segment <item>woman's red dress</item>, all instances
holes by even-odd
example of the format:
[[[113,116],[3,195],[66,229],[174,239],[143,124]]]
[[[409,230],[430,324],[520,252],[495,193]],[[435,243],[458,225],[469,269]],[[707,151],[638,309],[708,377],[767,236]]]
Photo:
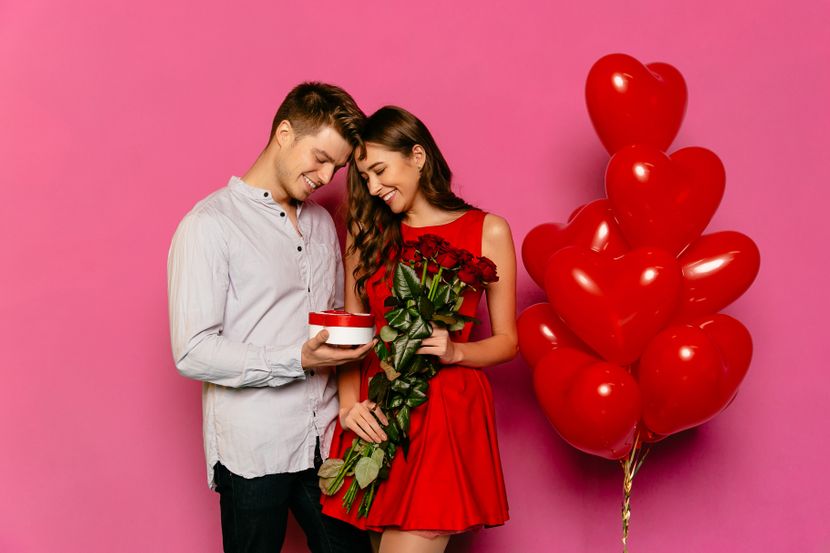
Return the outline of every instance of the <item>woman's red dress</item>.
[[[361,493],[347,514],[342,506],[342,497],[348,487],[350,479],[335,496],[323,496],[323,509],[326,514],[366,529],[380,531],[388,527],[404,530],[455,533],[482,526],[502,525],[509,517],[503,476],[498,448],[491,386],[483,370],[454,365],[440,367],[438,374],[429,381],[428,401],[411,411],[410,446],[406,459],[399,449],[393,462],[389,479],[380,483],[369,517],[357,518]],[[402,225],[403,240],[415,240],[423,234],[438,234],[455,247],[465,249],[476,255],[481,255],[482,229],[485,212],[470,210],[457,219],[445,225],[415,228]],[[370,311],[375,315],[378,332],[385,324],[383,302],[391,293],[385,270],[383,266],[366,282]],[[368,398],[368,382],[380,369],[377,356],[372,351],[361,367],[360,402]],[[338,422],[330,456],[342,458],[356,436],[350,431],[343,431]],[[460,310],[463,314],[475,316],[481,295],[480,291],[468,294]],[[464,329],[452,335],[453,342],[468,342],[473,323],[467,323]]]

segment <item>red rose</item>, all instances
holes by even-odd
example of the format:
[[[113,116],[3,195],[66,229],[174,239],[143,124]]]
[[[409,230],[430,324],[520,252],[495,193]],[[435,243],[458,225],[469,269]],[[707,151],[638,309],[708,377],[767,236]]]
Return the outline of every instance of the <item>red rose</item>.
[[[465,265],[469,264],[475,258],[469,251],[460,249],[456,250],[458,257],[459,265]]]
[[[496,282],[499,280],[495,263],[487,257],[481,256],[476,265],[480,272],[481,278],[485,283]]]
[[[445,269],[450,270],[456,266],[459,260],[459,255],[457,250],[445,244],[437,254],[436,260],[439,265]]]
[[[468,263],[460,269],[457,275],[459,279],[466,284],[474,286],[480,284],[481,277],[479,268],[476,264]]]
[[[413,241],[408,241],[403,244],[400,257],[403,262],[410,263],[416,261],[417,257],[417,242]]]
[[[445,242],[441,237],[430,234],[424,234],[419,239],[418,244],[418,248],[424,257],[431,258],[435,256],[441,246]]]

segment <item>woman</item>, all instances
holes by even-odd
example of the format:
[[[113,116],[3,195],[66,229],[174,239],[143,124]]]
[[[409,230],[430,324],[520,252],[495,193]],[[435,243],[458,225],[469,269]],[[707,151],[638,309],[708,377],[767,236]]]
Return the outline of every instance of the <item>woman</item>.
[[[456,247],[490,258],[497,266],[500,279],[485,288],[493,335],[480,341],[468,342],[472,323],[456,334],[436,327],[417,352],[436,356],[443,366],[430,381],[427,403],[411,411],[409,452],[395,456],[389,478],[380,485],[368,518],[357,518],[355,509],[345,512],[340,502],[343,492],[323,499],[325,513],[373,531],[373,549],[382,553],[443,552],[451,535],[476,528],[503,524],[509,518],[496,437],[492,395],[488,380],[481,369],[513,359],[518,348],[515,315],[515,252],[509,227],[503,218],[474,209],[450,191],[451,171],[423,122],[399,107],[383,107],[369,118],[362,135],[365,146],[350,167],[348,179],[348,235],[346,257],[346,311],[374,313],[378,330],[384,325],[384,300],[391,294],[388,275],[398,258],[403,243],[427,233],[439,235]],[[362,366],[339,371],[340,419],[331,457],[341,457],[356,435],[375,444],[385,440],[386,415],[368,398],[368,381],[380,370],[377,356],[372,354]],[[482,290],[467,296],[460,311],[475,314]]]

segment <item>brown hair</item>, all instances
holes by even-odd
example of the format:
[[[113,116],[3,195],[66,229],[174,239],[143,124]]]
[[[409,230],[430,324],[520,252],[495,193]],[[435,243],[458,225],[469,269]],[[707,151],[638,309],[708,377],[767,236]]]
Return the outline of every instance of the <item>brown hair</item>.
[[[369,116],[360,134],[362,142],[376,144],[410,158],[414,146],[419,145],[425,150],[426,158],[421,171],[418,186],[427,201],[433,206],[448,211],[460,211],[474,208],[451,191],[452,172],[429,131],[419,119],[404,109],[394,106],[385,106]],[[354,239],[346,255],[359,254],[357,266],[354,271],[357,294],[366,303],[366,280],[386,261],[388,271],[400,253],[402,242],[400,225],[403,214],[394,214],[382,200],[369,194],[364,180],[360,175],[355,163],[350,163],[347,181],[348,197],[347,226]],[[355,152],[355,159],[366,158],[365,146],[361,145]]]
[[[366,117],[353,98],[343,89],[334,85],[317,82],[305,82],[292,89],[279,107],[273,120],[269,142],[272,140],[279,124],[285,120],[289,121],[298,137],[315,133],[324,125],[330,126],[355,148],[361,145],[359,131],[365,121]]]

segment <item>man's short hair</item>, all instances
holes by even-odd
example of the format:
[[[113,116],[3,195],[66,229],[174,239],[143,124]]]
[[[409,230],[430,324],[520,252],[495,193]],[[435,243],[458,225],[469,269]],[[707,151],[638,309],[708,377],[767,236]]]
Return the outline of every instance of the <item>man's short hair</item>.
[[[288,120],[291,124],[297,137],[316,133],[324,126],[330,126],[355,148],[362,145],[359,134],[366,119],[365,115],[350,95],[339,86],[317,82],[306,82],[297,86],[290,91],[278,109],[273,120],[269,142],[273,140],[277,127],[282,121]]]

